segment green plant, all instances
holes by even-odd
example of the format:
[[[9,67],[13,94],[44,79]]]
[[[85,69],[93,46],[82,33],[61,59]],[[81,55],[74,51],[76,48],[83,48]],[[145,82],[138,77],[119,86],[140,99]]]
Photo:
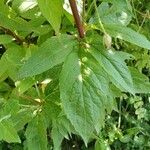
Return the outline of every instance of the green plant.
[[[150,68],[149,57],[150,41],[146,38],[143,25],[146,18],[143,20],[141,26],[136,11],[141,9],[140,2],[126,0],[104,0],[84,1],[82,17],[83,26],[78,16],[78,12],[74,10],[74,17],[63,6],[65,1],[61,0],[49,1],[51,0],[7,0],[0,0],[0,42],[1,46],[0,73],[0,131],[1,149],[27,149],[32,150],[36,149],[43,150],[52,149],[59,150],[64,139],[76,139],[72,145],[77,149],[91,149],[88,143],[92,143],[92,149],[94,149],[92,141],[95,143],[95,150],[118,149],[123,145],[124,149],[138,148],[142,145],[149,148],[150,144],[146,139],[150,139],[148,123],[149,119],[149,104],[148,100],[150,90],[149,75],[149,66]],[[132,116],[128,111],[135,112]],[[76,22],[76,28],[74,25],[74,18]],[[19,144],[8,144],[6,143],[21,143]],[[68,149],[64,143],[64,149]],[[132,146],[130,142],[135,142]],[[121,144],[126,142],[128,145]],[[70,3],[76,1],[70,0]],[[142,33],[138,32],[143,29]],[[77,35],[79,30],[79,36]],[[142,138],[143,142],[140,142]]]

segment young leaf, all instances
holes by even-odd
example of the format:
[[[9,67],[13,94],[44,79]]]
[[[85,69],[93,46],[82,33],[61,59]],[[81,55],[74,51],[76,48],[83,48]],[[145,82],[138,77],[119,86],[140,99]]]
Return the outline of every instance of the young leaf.
[[[116,38],[122,39],[136,45],[141,47],[143,48],[150,49],[150,41],[143,35],[135,31],[130,28],[123,26],[110,24],[106,24],[105,27],[108,33],[112,36]]]
[[[41,11],[43,15],[50,23],[54,29],[56,33],[59,33],[60,23],[61,25],[61,20],[63,9],[62,4],[62,0],[53,0],[55,1],[47,0],[38,0],[38,3]]]
[[[49,39],[44,43],[41,46],[37,52],[27,60],[27,61],[21,68],[19,72],[19,78],[23,78],[36,75],[48,70],[57,65],[63,62],[64,61],[66,56],[71,52],[73,48],[76,43],[76,42],[72,36],[64,35],[59,35],[61,36],[53,37]]]

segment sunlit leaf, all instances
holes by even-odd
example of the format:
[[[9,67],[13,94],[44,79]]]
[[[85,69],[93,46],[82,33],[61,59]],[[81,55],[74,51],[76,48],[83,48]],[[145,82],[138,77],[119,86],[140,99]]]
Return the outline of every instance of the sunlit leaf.
[[[57,65],[61,63],[65,60],[65,58],[72,50],[76,42],[72,36],[63,35],[59,35],[61,36],[49,38],[47,41],[42,44],[36,53],[32,56],[27,61],[22,67],[19,72],[19,77],[22,78],[23,78],[36,75],[48,70]]]
[[[38,0],[38,4],[44,17],[48,20],[54,29],[56,33],[58,33],[60,28],[62,14],[63,12],[62,1],[60,0],[53,0],[55,1],[47,0]]]

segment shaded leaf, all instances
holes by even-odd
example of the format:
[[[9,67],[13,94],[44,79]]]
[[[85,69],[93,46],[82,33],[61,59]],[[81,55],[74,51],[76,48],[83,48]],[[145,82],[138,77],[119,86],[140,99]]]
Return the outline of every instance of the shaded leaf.
[[[16,130],[18,131],[24,128],[25,125],[29,122],[30,122],[33,117],[34,117],[33,110],[29,108],[24,108],[26,109],[21,109],[18,113],[12,116],[11,119],[13,123]]]
[[[123,0],[115,1],[109,0],[111,1],[104,0],[104,2],[103,2],[99,5],[97,9],[98,9],[98,12],[102,22],[105,24],[114,24],[119,25],[117,24],[124,25],[128,25],[130,22],[132,18],[131,7],[130,9],[131,5],[130,6],[129,2]],[[93,23],[98,25],[98,17],[96,13],[90,20],[90,23]],[[111,6],[108,4],[112,3],[112,5]]]
[[[148,78],[143,74],[142,74],[136,69],[132,67],[130,67],[130,71],[133,79],[133,83],[134,87],[136,93],[149,93],[150,91],[150,83]]]
[[[8,142],[9,143],[16,142],[20,143],[21,142],[16,130],[15,129],[12,123],[10,122],[12,121],[5,120],[7,119],[1,120],[3,118],[0,118],[0,140],[3,140]]]
[[[47,150],[47,133],[46,128],[47,130],[47,125],[45,121],[46,121],[44,117],[45,116],[43,116],[41,114],[37,115],[31,122],[30,121],[27,127],[26,133],[25,133],[27,141],[26,140],[27,144],[28,150]]]

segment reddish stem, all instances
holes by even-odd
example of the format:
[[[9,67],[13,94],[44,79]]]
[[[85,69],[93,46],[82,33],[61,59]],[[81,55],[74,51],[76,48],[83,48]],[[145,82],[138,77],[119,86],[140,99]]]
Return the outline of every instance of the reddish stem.
[[[75,21],[76,25],[77,26],[80,38],[84,38],[85,33],[84,32],[83,25],[80,18],[77,7],[76,2],[75,0],[69,0],[69,1],[72,11]]]

